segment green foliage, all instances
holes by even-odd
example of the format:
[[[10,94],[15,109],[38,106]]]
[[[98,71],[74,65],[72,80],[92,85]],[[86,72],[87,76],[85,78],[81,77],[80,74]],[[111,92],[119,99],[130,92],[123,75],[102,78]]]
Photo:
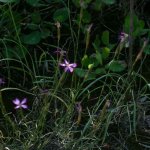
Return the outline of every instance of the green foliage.
[[[56,22],[63,22],[67,20],[68,18],[68,16],[70,12],[68,8],[64,7],[65,8],[62,8],[58,10],[55,11],[53,15],[53,20]]]
[[[117,1],[115,0],[101,0],[106,4],[111,5],[115,3]]]
[[[102,0],[97,0],[92,4],[92,8],[97,11],[100,11],[101,9],[102,4]]]
[[[0,2],[5,2],[3,3],[12,2],[18,2],[20,0],[0,0]]]
[[[97,33],[96,38],[94,41],[94,45],[98,48],[100,46],[100,42],[99,35]]]
[[[105,61],[109,56],[110,52],[110,49],[106,47],[102,48],[102,57]]]
[[[91,14],[86,10],[84,10],[82,20],[84,23],[90,23],[91,21]]]
[[[34,10],[34,13],[32,15],[32,19],[33,23],[37,24],[40,23],[41,19],[41,17],[38,11],[36,10]]]
[[[20,38],[22,42],[22,43],[27,44],[34,45],[39,43],[41,39],[41,35],[39,31],[32,31],[30,34],[22,36]]]
[[[127,66],[126,62],[124,61],[118,61],[112,60],[112,61],[108,63],[105,67],[105,69],[109,69],[114,72],[120,72],[124,71]]]
[[[107,30],[103,32],[102,35],[101,39],[103,43],[103,44],[108,45],[109,43],[109,31]]]

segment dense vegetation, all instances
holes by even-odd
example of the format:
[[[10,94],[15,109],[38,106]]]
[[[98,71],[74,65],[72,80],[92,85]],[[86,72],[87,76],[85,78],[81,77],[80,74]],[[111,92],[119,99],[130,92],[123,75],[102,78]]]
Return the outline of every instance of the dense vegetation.
[[[99,150],[103,149],[118,150],[150,150],[150,79],[149,74],[150,70],[149,66],[150,50],[150,22],[148,19],[150,15],[147,8],[150,6],[150,2],[146,0],[122,0],[118,1],[114,0],[0,0],[0,85],[0,150]]]

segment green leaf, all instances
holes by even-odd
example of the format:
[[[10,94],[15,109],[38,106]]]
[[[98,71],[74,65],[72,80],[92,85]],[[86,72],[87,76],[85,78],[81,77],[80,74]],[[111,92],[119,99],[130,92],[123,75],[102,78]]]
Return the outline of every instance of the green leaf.
[[[114,4],[116,1],[117,0],[102,0],[105,4],[110,5]]]
[[[145,25],[145,22],[143,20],[139,20],[138,22],[139,26],[143,29]]]
[[[41,39],[41,35],[39,31],[35,31],[31,32],[29,35],[25,35],[21,37],[20,38],[23,43],[26,44],[34,45],[39,43]]]
[[[125,22],[124,29],[125,33],[129,34],[130,26],[130,14],[129,12],[125,20]],[[138,26],[138,19],[137,15],[134,14],[133,17],[133,26],[134,32]]]
[[[106,47],[105,47],[103,48],[102,49],[102,58],[105,60],[109,57],[110,51],[111,50]]]
[[[99,61],[97,60],[95,55],[97,54],[94,54],[90,56],[89,59],[89,64],[93,64],[94,62],[94,67],[97,67],[99,65]]]
[[[106,46],[108,47],[106,48],[109,48],[111,50],[118,44],[110,44]]]
[[[83,55],[85,56],[83,57],[81,62],[83,66],[87,67],[89,63],[87,62],[89,62],[88,57],[87,55]]]
[[[150,31],[150,29],[143,29],[140,33],[139,35],[143,35],[147,34],[148,31]]]
[[[97,47],[101,46],[100,45],[100,41],[99,36],[97,33],[96,38],[94,41],[94,45]]]
[[[95,11],[100,11],[101,10],[102,0],[96,0],[92,5],[92,9],[97,10]]]
[[[102,56],[97,50],[96,54],[96,58],[101,65],[102,65]]]
[[[38,29],[40,27],[38,25],[33,23],[34,24],[28,24],[28,26],[27,26],[29,29],[34,30]]]
[[[39,0],[26,0],[26,4],[27,3],[32,6],[36,6],[38,4]]]
[[[150,45],[148,43],[145,47],[144,52],[145,53],[150,55]]]
[[[41,17],[38,11],[36,10],[34,10],[34,12],[32,16],[33,23],[38,24],[40,23],[41,19]]]
[[[91,21],[91,14],[86,10],[84,10],[82,20],[84,23],[90,23]]]
[[[106,72],[105,68],[98,68],[95,70],[95,74],[106,74]]]
[[[0,2],[5,2],[3,3],[12,2],[18,2],[20,0],[0,0]]]
[[[62,8],[58,10],[55,11],[53,15],[53,20],[56,22],[63,22],[68,19],[68,13],[70,12],[68,8],[64,7],[65,8]]]
[[[103,43],[103,44],[108,45],[109,43],[109,31],[107,30],[103,32],[101,39]]]
[[[75,68],[74,70],[76,74],[80,77],[85,77],[86,73],[89,71],[87,70],[81,69],[79,68]],[[90,73],[87,79],[88,80],[95,79],[96,78],[94,73]]]
[[[105,67],[105,69],[109,69],[114,72],[122,72],[124,70],[126,70],[124,69],[128,66],[127,65],[125,61],[120,61],[112,60],[112,61],[108,63]]]
[[[41,32],[41,38],[45,39],[46,38],[51,34],[49,33],[51,33],[49,29],[45,28],[43,28]]]

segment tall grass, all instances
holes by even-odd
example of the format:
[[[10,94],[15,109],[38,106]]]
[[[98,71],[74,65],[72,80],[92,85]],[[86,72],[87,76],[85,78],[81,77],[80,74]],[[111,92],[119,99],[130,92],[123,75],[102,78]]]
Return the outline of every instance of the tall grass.
[[[139,60],[148,42],[146,41],[135,59],[129,72],[126,70],[122,73],[116,73],[108,69],[106,73],[96,76],[96,79],[88,80],[88,78],[94,69],[94,63],[89,67],[83,78],[75,73],[76,63],[82,70],[84,66],[78,58],[80,44],[83,46],[80,42],[82,35],[81,29],[83,13],[83,4],[80,5],[79,22],[75,27],[72,25],[71,16],[69,13],[69,26],[70,32],[68,35],[71,39],[73,44],[74,62],[64,62],[64,59],[69,60],[70,52],[67,48],[61,49],[61,43],[63,26],[56,24],[56,45],[43,42],[41,46],[35,46],[38,51],[31,52],[29,47],[25,47],[20,40],[20,34],[16,25],[12,11],[12,7],[11,3],[6,3],[10,13],[16,36],[16,40],[0,39],[7,52],[7,46],[6,41],[12,42],[14,44],[19,45],[24,57],[22,60],[18,54],[16,58],[9,58],[8,53],[6,58],[1,55],[0,62],[4,64],[3,70],[7,71],[7,75],[0,72],[1,78],[5,79],[5,84],[0,83],[0,107],[2,112],[0,126],[0,141],[1,139],[0,149],[4,149],[8,148],[14,150],[31,150],[31,148],[39,149],[40,150],[48,148],[52,149],[85,150],[92,150],[97,149],[110,148],[114,141],[119,149],[131,149],[126,141],[128,138],[135,139],[136,142],[142,136],[137,132],[138,122],[141,118],[141,111],[144,116],[145,110],[141,110],[142,105],[143,106],[149,105],[149,95],[148,93],[149,83],[145,77],[141,73],[142,68],[147,55],[147,53],[139,64],[137,71],[135,69],[136,64]],[[13,101],[17,96],[20,100],[25,95],[28,95],[27,100],[28,109],[24,110],[20,105],[19,109],[9,111],[5,102],[11,99],[10,103],[14,106]],[[91,39],[92,26],[90,23],[87,31],[84,43],[85,49],[82,53],[84,56],[88,54],[89,47],[92,43]],[[126,37],[123,42],[119,42],[118,45],[111,54],[112,61],[119,59],[120,56],[125,45]],[[18,81],[11,72],[23,75],[21,78],[22,82]],[[42,46],[56,50],[61,52],[56,53],[58,54],[45,50]],[[15,91],[16,95],[15,97],[9,95],[9,91]],[[128,77],[132,76],[132,81],[129,82]],[[9,97],[3,96],[3,93],[7,93]],[[24,50],[27,50],[28,54],[24,55]],[[143,101],[139,100],[144,97],[147,98]],[[68,8],[70,5],[70,1],[68,0]],[[22,97],[18,97],[20,93],[21,93]],[[62,53],[66,50],[66,53]]]

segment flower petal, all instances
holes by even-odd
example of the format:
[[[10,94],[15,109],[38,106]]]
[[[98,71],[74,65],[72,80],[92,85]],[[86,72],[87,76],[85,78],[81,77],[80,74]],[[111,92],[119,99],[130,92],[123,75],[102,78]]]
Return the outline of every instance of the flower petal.
[[[20,106],[17,106],[13,109],[17,109],[21,107]]]
[[[17,97],[14,101],[13,99],[13,103],[17,105],[21,104],[20,103],[20,101]]]
[[[59,63],[59,65],[65,67],[66,65],[67,64]]]
[[[29,107],[26,105],[21,105],[22,108],[27,109]]]
[[[28,99],[24,98],[21,103],[22,104],[24,104],[28,101],[26,100]]]
[[[73,72],[74,69],[70,67],[69,68],[70,72]]]
[[[73,63],[68,65],[71,67],[76,67],[78,65],[75,63]]]
[[[65,72],[67,72],[69,68],[67,66],[65,69]]]
[[[67,66],[69,63],[65,58],[65,60],[64,60]]]

